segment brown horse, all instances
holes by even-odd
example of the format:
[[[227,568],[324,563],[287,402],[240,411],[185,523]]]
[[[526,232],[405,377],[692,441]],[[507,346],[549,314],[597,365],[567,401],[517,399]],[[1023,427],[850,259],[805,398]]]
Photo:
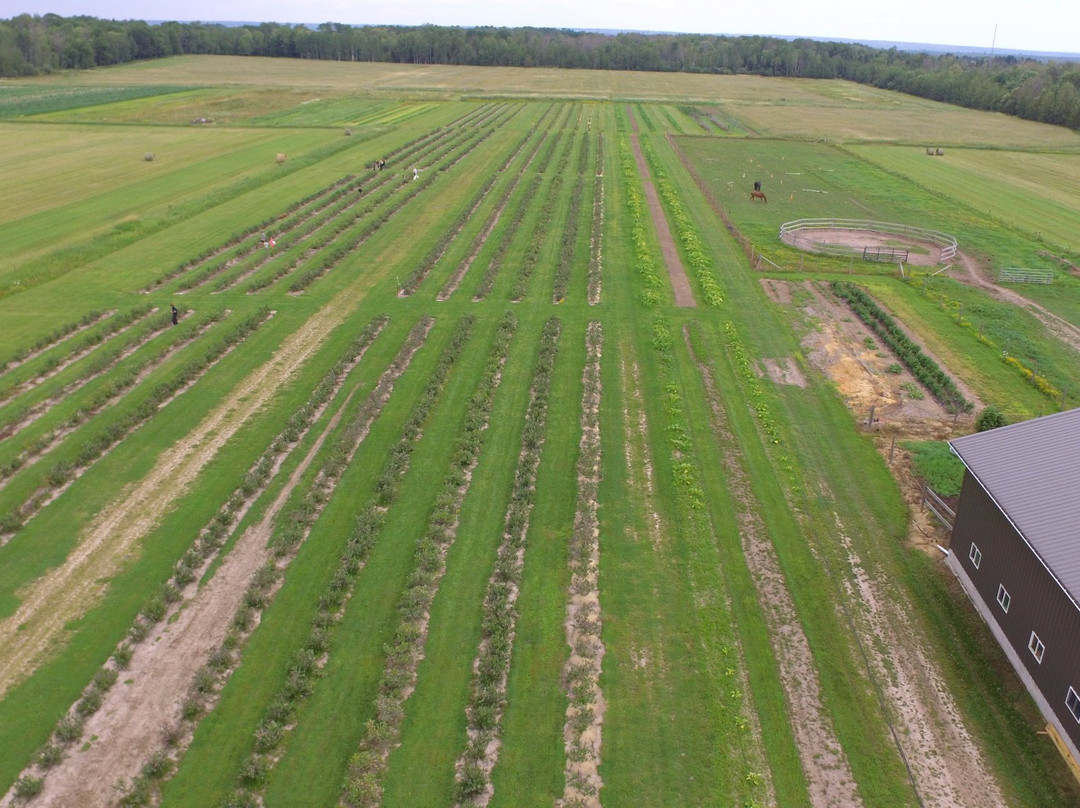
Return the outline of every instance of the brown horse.
[[[767,203],[767,197],[762,191],[756,190],[751,192],[750,193],[750,200],[753,201],[756,199],[761,199],[762,201]]]

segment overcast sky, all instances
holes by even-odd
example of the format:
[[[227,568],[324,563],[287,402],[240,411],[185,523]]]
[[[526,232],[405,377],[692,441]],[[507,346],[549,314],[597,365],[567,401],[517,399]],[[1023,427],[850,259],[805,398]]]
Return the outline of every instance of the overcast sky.
[[[820,0],[816,3],[801,0],[505,0],[255,0],[0,0],[0,19],[23,13],[91,16],[110,19],[126,19],[320,23],[475,26],[479,25],[614,29],[742,35],[747,34],[904,42],[1050,52],[1080,53],[1080,0]]]

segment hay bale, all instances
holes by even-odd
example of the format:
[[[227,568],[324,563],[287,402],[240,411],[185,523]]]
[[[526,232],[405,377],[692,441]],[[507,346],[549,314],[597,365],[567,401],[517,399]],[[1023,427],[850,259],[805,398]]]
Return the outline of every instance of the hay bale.
[[[344,131],[345,136],[351,136],[352,133],[351,128],[346,128]]]
[[[155,160],[155,154],[152,152],[146,152],[144,155],[144,161],[151,162]]]
[[[278,164],[283,164],[287,159],[285,153],[278,153],[276,159]]]

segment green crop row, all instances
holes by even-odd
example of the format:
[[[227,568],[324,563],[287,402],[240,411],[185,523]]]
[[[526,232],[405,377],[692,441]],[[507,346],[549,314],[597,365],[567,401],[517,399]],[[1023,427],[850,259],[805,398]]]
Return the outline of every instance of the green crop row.
[[[666,204],[668,212],[683,249],[683,253],[693,270],[709,306],[720,307],[724,301],[723,292],[713,273],[712,261],[707,255],[703,244],[694,225],[684,210],[677,191],[666,175],[655,152],[647,138],[643,136],[640,140],[642,150],[650,166],[657,186]]]
[[[648,216],[640,186],[640,180],[629,142],[623,136],[620,140],[620,162],[626,185],[626,195],[635,265],[645,285],[638,297],[648,307],[654,307],[660,303],[659,289],[663,286],[649,241]]]

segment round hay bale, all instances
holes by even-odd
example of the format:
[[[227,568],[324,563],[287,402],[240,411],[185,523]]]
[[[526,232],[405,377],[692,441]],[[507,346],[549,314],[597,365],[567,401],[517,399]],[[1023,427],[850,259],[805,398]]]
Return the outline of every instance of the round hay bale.
[[[146,152],[144,155],[144,161],[151,162],[155,160],[155,154],[152,152]]]
[[[287,158],[285,153],[278,153],[276,159],[277,163],[281,164],[285,162]]]
[[[346,128],[344,131],[345,136],[351,136],[352,133],[351,128]]]

